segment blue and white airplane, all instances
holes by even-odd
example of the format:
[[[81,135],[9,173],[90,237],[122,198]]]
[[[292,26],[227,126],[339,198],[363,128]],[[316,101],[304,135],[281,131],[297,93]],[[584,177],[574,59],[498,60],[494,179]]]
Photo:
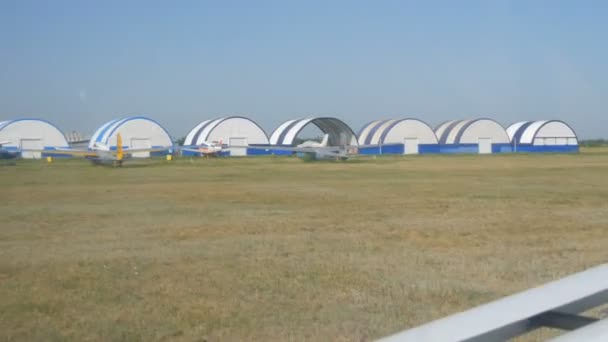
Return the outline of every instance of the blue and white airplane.
[[[0,159],[15,159],[19,157],[20,152],[18,151],[13,150],[9,150],[3,146],[11,143],[9,142],[11,141],[0,141]]]

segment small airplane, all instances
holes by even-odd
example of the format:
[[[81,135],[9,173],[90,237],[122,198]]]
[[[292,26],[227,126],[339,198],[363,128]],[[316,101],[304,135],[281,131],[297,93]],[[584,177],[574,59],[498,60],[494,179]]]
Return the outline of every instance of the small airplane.
[[[200,156],[210,157],[214,156],[218,156],[222,153],[223,147],[222,140],[218,140],[220,141],[206,142],[201,144],[194,147],[179,147],[179,150],[184,151],[193,152]]]
[[[19,151],[15,151],[9,150],[3,146],[12,143],[9,141],[0,141],[0,159],[5,160],[11,159],[15,159],[19,157]]]
[[[260,149],[274,151],[289,151],[298,154],[302,154],[305,158],[309,158],[313,160],[348,160],[349,154],[345,146],[328,146],[329,139],[329,135],[325,134],[321,142],[313,141],[306,141],[294,147],[286,146],[259,146],[251,145],[247,148]]]
[[[122,166],[125,159],[129,159],[132,154],[140,152],[160,152],[169,150],[172,148],[124,148],[121,135],[118,133],[116,138],[116,150],[113,150],[107,145],[96,143],[92,149],[85,150],[69,149],[60,148],[50,151],[49,150],[41,151],[36,150],[36,152],[43,152],[55,154],[60,154],[84,157],[90,160],[95,164],[118,166]]]

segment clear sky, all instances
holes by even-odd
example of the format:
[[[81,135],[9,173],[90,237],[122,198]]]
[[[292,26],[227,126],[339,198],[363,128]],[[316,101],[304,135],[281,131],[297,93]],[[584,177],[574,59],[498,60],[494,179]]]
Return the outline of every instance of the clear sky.
[[[419,117],[433,126],[447,119],[490,117],[505,125],[526,119],[562,119],[570,123],[583,138],[608,137],[608,1],[500,1],[353,1],[174,1],[0,0],[0,120],[27,116],[48,119],[67,131],[74,129],[90,134],[101,124],[113,118],[129,115],[147,115],[161,122],[176,137],[182,136],[200,120],[235,114],[248,116],[259,122],[269,133],[281,122],[291,118],[324,115],[340,117],[357,131],[364,123],[377,118]]]

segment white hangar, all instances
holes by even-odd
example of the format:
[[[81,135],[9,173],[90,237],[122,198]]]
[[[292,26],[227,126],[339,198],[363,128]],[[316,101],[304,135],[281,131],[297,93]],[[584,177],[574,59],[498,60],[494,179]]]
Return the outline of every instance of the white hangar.
[[[54,125],[44,120],[36,119],[17,119],[0,122],[0,141],[4,142],[3,147],[10,151],[18,151],[23,149],[40,150],[47,150],[51,151],[57,148],[68,148],[69,145],[64,134]],[[41,158],[43,153],[31,151],[25,151],[20,154],[24,158]],[[52,153],[44,153],[44,155],[52,156]]]
[[[441,153],[477,153],[484,154],[504,152],[510,152],[511,150],[509,137],[505,129],[498,123],[491,119],[483,119],[465,120],[455,120],[444,122],[436,128],[435,133],[438,139]]]
[[[579,148],[578,139],[576,133],[569,125],[562,121],[556,120],[546,120],[544,121],[524,121],[513,124],[507,128],[507,132],[511,141],[512,147],[514,152],[578,152]]]
[[[292,146],[297,136],[307,125],[312,124],[318,127],[323,133],[328,135],[328,146],[357,146],[357,137],[353,130],[345,123],[337,118],[327,117],[312,117],[312,118],[288,120],[277,127],[270,137],[270,145]]]
[[[93,135],[89,143],[89,148],[94,148],[98,145],[105,145],[110,147],[110,149],[116,149],[117,138],[117,134],[120,133],[122,140],[123,148],[170,148],[174,145],[171,137],[165,128],[164,128],[157,122],[149,118],[141,116],[132,116],[113,120],[107,122],[98,128]],[[131,155],[136,158],[143,158],[151,156],[149,152],[140,152]],[[166,152],[162,152],[158,154],[166,154]]]
[[[184,146],[196,146],[213,142],[219,142],[230,147],[230,156],[242,155],[259,154],[264,151],[253,149],[246,149],[250,145],[269,145],[269,140],[267,134],[257,123],[250,119],[239,116],[232,116],[202,121],[191,130],[187,135],[184,142]]]
[[[437,138],[434,132],[430,126],[422,121],[417,119],[391,119],[387,120],[376,120],[369,123],[362,128],[358,136],[359,149],[359,153],[364,154],[384,154],[388,153],[397,154],[406,154],[435,153],[439,152],[439,147]]]

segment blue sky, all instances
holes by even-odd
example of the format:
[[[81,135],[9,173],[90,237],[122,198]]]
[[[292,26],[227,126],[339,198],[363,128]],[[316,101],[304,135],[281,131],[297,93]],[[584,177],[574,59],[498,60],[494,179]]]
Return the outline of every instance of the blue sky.
[[[90,133],[107,120],[126,115],[147,115],[163,123],[174,136],[180,137],[202,119],[235,114],[248,116],[259,122],[269,133],[284,120],[299,117],[327,115],[340,117],[357,131],[364,123],[377,118],[417,117],[434,125],[449,119],[492,117],[506,126],[515,121],[531,119],[561,119],[570,123],[582,137],[608,137],[608,43],[608,1],[213,1],[55,1],[0,0],[0,120],[27,116],[48,119],[67,131],[75,129]]]

